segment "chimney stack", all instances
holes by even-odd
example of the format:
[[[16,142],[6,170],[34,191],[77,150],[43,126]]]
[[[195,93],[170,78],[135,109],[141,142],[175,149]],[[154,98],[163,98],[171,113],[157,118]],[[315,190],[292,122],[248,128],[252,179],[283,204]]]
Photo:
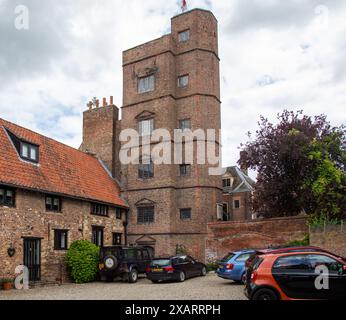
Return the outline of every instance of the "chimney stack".
[[[114,105],[113,100],[113,96],[110,96],[110,105],[113,106]]]
[[[96,108],[99,108],[99,100],[97,98],[96,103]]]
[[[103,107],[106,107],[107,106],[107,102],[106,98],[103,98]]]

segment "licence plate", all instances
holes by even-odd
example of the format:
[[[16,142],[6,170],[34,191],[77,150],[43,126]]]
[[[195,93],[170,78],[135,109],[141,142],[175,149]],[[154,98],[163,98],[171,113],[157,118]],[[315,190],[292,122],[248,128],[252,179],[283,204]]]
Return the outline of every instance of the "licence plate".
[[[154,272],[163,272],[163,269],[161,268],[156,268],[151,270]]]
[[[104,269],[105,265],[103,264],[99,264],[99,268],[100,270]]]
[[[219,265],[219,269],[223,269],[225,267],[223,265]]]

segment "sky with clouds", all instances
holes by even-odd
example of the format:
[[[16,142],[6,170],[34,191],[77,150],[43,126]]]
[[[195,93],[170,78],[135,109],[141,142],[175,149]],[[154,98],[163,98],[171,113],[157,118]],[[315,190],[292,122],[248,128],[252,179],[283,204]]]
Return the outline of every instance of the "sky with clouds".
[[[180,11],[180,1],[172,0],[43,0],[0,0],[0,117],[24,126],[78,148],[82,138],[82,113],[88,100],[95,96],[100,97],[114,95],[116,104],[122,106],[122,51],[170,32],[170,18]],[[223,165],[234,165],[238,159],[240,143],[247,140],[246,132],[256,130],[259,116],[263,115],[274,121],[277,113],[285,109],[302,110],[311,115],[326,114],[333,125],[346,124],[346,0],[187,0],[189,9],[197,7],[212,10],[219,21],[219,40],[221,64],[221,81],[223,140]],[[16,16],[14,11],[17,5],[26,5],[29,10],[29,30],[18,30],[13,26]]]

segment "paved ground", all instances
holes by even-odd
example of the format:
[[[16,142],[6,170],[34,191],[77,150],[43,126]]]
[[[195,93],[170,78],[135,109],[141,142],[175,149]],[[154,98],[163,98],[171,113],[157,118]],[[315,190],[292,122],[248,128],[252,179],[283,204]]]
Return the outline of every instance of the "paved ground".
[[[242,300],[246,299],[243,293],[243,286],[229,281],[218,278],[215,274],[209,274],[205,277],[190,279],[183,283],[167,283],[153,284],[146,279],[139,279],[138,283],[134,284],[129,284],[125,282],[117,281],[113,283],[93,283],[82,285],[68,284],[68,285],[39,288],[26,291],[19,291],[15,290],[9,291],[0,291],[0,300],[14,300],[18,299],[23,300],[115,300],[196,300]]]

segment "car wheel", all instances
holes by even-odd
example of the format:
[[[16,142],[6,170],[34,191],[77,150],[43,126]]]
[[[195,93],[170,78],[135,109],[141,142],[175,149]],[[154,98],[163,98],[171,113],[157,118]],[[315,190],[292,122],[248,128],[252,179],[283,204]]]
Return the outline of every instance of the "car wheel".
[[[184,272],[182,270],[179,274],[179,282],[184,282],[186,280],[186,276]]]
[[[109,282],[110,283],[114,281],[114,278],[110,276],[107,276],[106,278],[106,282]]]
[[[254,294],[253,299],[254,300],[278,300],[278,299],[274,291],[270,289],[264,288],[265,289],[260,289]]]
[[[112,270],[110,271],[117,269],[118,265],[118,260],[115,256],[111,255],[107,256],[104,259],[105,268],[108,270]]]
[[[152,283],[156,284],[160,281],[156,280],[152,280],[151,279]]]
[[[129,273],[128,275],[129,283],[136,283],[138,279],[138,271],[136,269],[132,269]]]
[[[203,276],[203,277],[207,275],[207,271],[206,267],[203,267],[201,271],[201,276]]]

